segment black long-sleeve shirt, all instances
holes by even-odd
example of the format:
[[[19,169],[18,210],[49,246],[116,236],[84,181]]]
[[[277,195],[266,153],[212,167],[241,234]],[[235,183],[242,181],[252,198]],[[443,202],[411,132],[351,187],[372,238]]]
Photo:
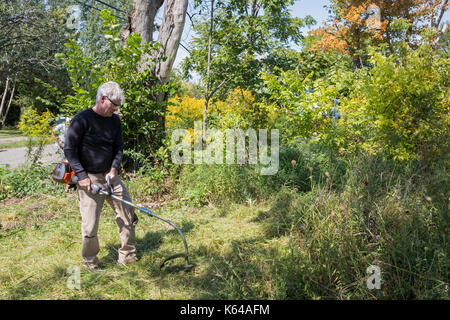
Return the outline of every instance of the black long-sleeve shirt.
[[[123,156],[123,143],[121,123],[119,117],[115,114],[110,117],[102,117],[90,108],[82,111],[75,115],[68,128],[64,151],[66,157],[79,180],[84,179],[88,177],[87,173],[103,173],[113,168],[118,169]]]

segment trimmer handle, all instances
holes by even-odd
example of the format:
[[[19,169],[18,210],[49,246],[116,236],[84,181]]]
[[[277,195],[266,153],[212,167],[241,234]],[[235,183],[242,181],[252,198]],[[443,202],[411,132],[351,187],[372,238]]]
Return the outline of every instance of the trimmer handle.
[[[107,176],[107,190],[109,195],[112,195],[113,193],[113,185],[111,183],[110,176]]]
[[[91,184],[91,189],[93,194],[95,195],[99,193],[101,189],[101,187],[95,184]]]
[[[102,188],[96,184],[91,184],[92,195],[93,194],[95,195],[98,194]],[[108,175],[107,180],[107,189],[108,195],[112,195],[113,193],[113,186],[112,186],[110,181],[110,177]]]

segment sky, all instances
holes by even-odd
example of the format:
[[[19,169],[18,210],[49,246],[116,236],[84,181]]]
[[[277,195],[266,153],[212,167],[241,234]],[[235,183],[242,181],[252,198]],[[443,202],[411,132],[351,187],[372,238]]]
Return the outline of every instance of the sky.
[[[291,13],[294,17],[298,17],[302,18],[308,15],[312,16],[316,20],[318,25],[321,25],[323,21],[327,20],[328,14],[328,9],[323,7],[329,5],[329,0],[296,0],[294,4],[291,8]]]

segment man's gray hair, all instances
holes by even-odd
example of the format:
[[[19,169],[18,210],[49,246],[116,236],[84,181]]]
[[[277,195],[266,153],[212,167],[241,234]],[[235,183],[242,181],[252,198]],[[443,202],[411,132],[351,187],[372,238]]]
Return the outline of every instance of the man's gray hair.
[[[122,104],[125,100],[124,96],[124,92],[123,91],[117,83],[112,81],[109,81],[100,85],[97,92],[97,96],[96,98],[97,102],[100,100],[101,96],[106,96],[110,99],[112,100],[119,99]]]

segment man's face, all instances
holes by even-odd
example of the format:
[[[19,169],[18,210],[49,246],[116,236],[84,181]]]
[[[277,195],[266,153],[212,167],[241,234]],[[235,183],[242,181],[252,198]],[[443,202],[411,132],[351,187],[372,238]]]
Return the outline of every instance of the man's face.
[[[120,99],[115,99],[113,100],[106,96],[102,96],[102,116],[107,117],[111,117],[114,113],[118,112],[119,108],[121,102]]]

